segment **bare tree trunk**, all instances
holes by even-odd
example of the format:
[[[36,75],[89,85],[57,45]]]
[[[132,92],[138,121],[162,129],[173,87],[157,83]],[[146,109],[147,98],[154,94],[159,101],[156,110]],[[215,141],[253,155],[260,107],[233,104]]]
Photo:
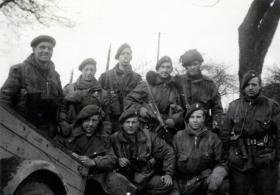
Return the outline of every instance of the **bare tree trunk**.
[[[275,32],[277,28],[280,15],[280,0],[254,0],[251,5],[247,14],[243,22],[239,27],[239,75],[239,81],[241,81],[244,74],[249,70],[254,70],[261,74],[263,66],[264,59],[273,38]]]

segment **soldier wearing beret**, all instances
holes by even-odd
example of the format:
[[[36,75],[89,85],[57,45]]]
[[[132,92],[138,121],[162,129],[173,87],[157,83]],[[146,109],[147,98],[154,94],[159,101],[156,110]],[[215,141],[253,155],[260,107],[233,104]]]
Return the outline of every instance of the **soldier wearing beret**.
[[[173,68],[173,66],[171,58],[167,56],[162,56],[159,60],[156,65],[156,71],[150,71],[146,74],[146,78],[147,82],[142,82],[130,93],[129,93],[125,99],[125,107],[135,107],[135,109],[140,109],[140,113],[142,120],[145,120],[147,125],[150,130],[159,134],[163,134],[168,143],[172,144],[172,138],[178,129],[182,129],[184,125],[183,116],[183,109],[182,109],[178,92],[171,75]],[[156,115],[157,114],[161,119],[164,124],[160,124],[159,120]],[[163,125],[166,129],[162,129],[161,125]],[[167,130],[169,132],[164,132]]]
[[[0,101],[12,107],[34,124],[41,130],[43,134],[53,138],[56,133],[57,117],[58,105],[60,104],[62,97],[62,88],[59,74],[55,70],[55,66],[51,59],[56,42],[53,37],[46,35],[40,35],[32,40],[31,45],[33,51],[24,62],[13,66],[10,69],[9,75],[1,89],[0,96]]]
[[[107,90],[109,93],[111,104],[111,119],[114,127],[113,131],[120,129],[120,125],[118,119],[122,112],[124,107],[124,99],[127,95],[130,92],[139,84],[142,79],[140,75],[132,70],[132,67],[130,63],[132,59],[132,50],[130,46],[126,43],[122,44],[116,52],[115,58],[118,62],[113,69],[111,69],[105,72],[100,76],[99,81],[103,89]]]
[[[128,178],[132,183],[138,187],[138,195],[147,193],[150,194],[157,194],[161,195],[168,194],[172,190],[173,184],[172,175],[173,177],[175,166],[175,158],[173,150],[165,141],[161,139],[155,134],[146,129],[142,129],[140,126],[139,116],[139,112],[132,108],[130,108],[123,112],[119,119],[122,126],[120,131],[114,133],[111,137],[111,143],[118,160],[118,168],[119,172]],[[163,166],[159,173],[155,171],[155,165],[158,160],[164,161]]]
[[[61,106],[60,116],[59,121],[61,133],[66,137],[70,135],[71,126],[74,122],[78,113],[84,107],[91,104],[101,106],[104,111],[105,111],[106,115],[106,122],[108,126],[107,130],[111,131],[110,113],[109,98],[108,94],[106,90],[102,89],[100,83],[96,80],[95,76],[96,70],[96,61],[91,58],[87,58],[79,65],[79,69],[82,73],[79,77],[76,82],[65,85],[64,92],[65,97],[62,105]]]
[[[208,130],[205,124],[206,111],[198,102],[189,107],[185,117],[186,127],[183,131],[178,131],[174,137],[173,144],[177,161],[177,165],[176,176],[178,184],[177,187],[180,194],[187,195],[218,195],[226,194],[226,184],[225,180],[227,173],[226,169],[222,160],[222,142],[216,134]]]
[[[225,148],[225,152],[230,170],[230,179],[231,195],[248,195],[251,188],[256,195],[267,195],[274,194],[277,185],[278,171],[278,164],[280,157],[280,110],[279,106],[275,101],[264,96],[261,91],[261,78],[259,74],[254,71],[248,71],[243,77],[241,84],[241,97],[230,103],[224,122],[224,127],[221,135]]]
[[[207,117],[206,122],[207,126],[212,128],[217,128],[219,122],[223,111],[220,94],[219,93],[217,87],[213,81],[205,76],[201,72],[201,66],[204,60],[201,54],[195,49],[192,49],[185,52],[180,58],[182,65],[186,70],[186,74],[182,75],[178,75],[174,78],[179,91],[181,98],[182,102],[184,102],[183,106],[186,111],[190,105],[196,102],[198,102],[203,105],[203,106],[207,112]]]
[[[57,137],[57,141],[73,152],[73,155],[84,164],[89,167],[89,174],[87,184],[86,183],[85,195],[97,194],[99,195],[108,194],[113,195],[126,194],[126,192],[131,192],[133,193],[136,189],[135,185],[131,185],[129,181],[123,176],[117,173],[113,172],[114,167],[116,162],[116,157],[114,153],[110,143],[110,139],[103,126],[104,113],[100,106],[94,105],[87,105],[78,113],[76,122],[73,127],[73,130],[69,138]]]

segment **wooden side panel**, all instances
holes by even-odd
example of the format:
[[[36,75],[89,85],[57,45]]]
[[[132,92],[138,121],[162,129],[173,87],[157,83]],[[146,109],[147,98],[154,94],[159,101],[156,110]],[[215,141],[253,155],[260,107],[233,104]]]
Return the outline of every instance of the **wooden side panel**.
[[[57,169],[62,176],[65,183],[66,183],[69,195],[79,195],[83,194],[84,187],[86,178],[81,175],[78,169],[84,169],[84,172],[87,172],[87,168],[84,167],[77,161],[71,156],[63,151],[55,145],[52,142],[45,138],[37,132],[7,111],[0,106],[0,149],[1,153],[5,154],[9,153],[24,159],[44,160],[49,162],[53,164]]]

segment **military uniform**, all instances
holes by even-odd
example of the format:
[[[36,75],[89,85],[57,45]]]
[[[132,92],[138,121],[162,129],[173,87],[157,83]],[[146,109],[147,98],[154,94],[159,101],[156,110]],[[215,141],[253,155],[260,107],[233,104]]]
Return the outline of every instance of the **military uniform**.
[[[224,123],[223,138],[227,147],[227,155],[228,161],[232,174],[232,185],[235,187],[231,190],[233,195],[238,194],[238,195],[247,194],[252,182],[257,194],[272,194],[277,181],[277,176],[278,162],[280,155],[280,143],[280,110],[278,104],[265,96],[260,95],[253,101],[249,101],[243,97],[234,101],[230,104]],[[233,138],[240,135],[240,138],[236,139]]]
[[[142,129],[138,128],[134,134],[130,134],[128,135],[123,128],[119,131],[114,133],[111,137],[111,142],[115,153],[119,159],[122,158],[128,159],[130,163],[123,167],[119,166],[118,168],[119,172],[128,178],[132,183],[138,187],[138,191],[142,194],[146,193],[153,194],[164,194],[169,193],[172,189],[172,185],[165,185],[161,178],[160,174],[166,175],[173,176],[175,167],[175,156],[172,147],[168,145],[165,141],[161,139],[155,134],[146,129]],[[137,112],[133,109],[128,109],[122,114],[119,121],[123,124],[127,118],[136,116]],[[161,170],[159,170],[164,173],[156,172],[154,165],[159,161],[157,160],[163,161],[163,166]]]
[[[223,110],[221,102],[221,98],[217,88],[215,84],[212,80],[205,76],[201,74],[195,77],[191,77],[187,73],[184,75],[177,75],[174,79],[177,86],[180,94],[181,100],[184,104],[183,106],[186,111],[190,105],[198,102],[198,103],[202,104],[205,109],[207,110],[208,114],[207,113],[208,121],[206,121],[207,126],[212,127],[212,122],[215,121],[220,121],[221,114],[223,113]]]
[[[260,90],[255,96],[249,96],[245,93],[245,89],[248,90],[247,86],[249,81],[255,77],[259,77],[253,72],[249,72],[244,75],[241,85],[241,98],[237,99],[230,103],[226,117],[224,121],[224,128],[222,132],[222,137],[226,149],[225,152],[231,172],[231,195],[247,195],[251,187],[256,195],[270,194],[274,194],[277,178],[278,163],[280,156],[280,109],[278,104],[274,101],[262,95]]]
[[[205,128],[198,134],[191,130],[188,125],[185,130],[180,131],[174,136],[173,143],[174,148],[177,161],[177,167],[176,176],[178,184],[178,189],[181,194],[200,194],[198,195],[206,194],[208,186],[207,179],[211,174],[214,168],[222,166],[222,143],[216,134],[210,131]],[[198,183],[193,185],[197,185],[197,189],[192,189],[187,185],[197,178]],[[213,191],[212,194],[216,194]]]
[[[113,131],[120,129],[118,119],[122,112],[123,112],[124,106],[124,99],[127,95],[130,92],[139,84],[141,80],[142,80],[140,75],[132,70],[131,65],[130,67],[130,71],[125,72],[119,69],[119,64],[117,64],[114,68],[102,74],[99,79],[102,88],[108,91],[110,99],[111,107],[111,113],[110,117],[112,121],[113,125],[113,127],[118,129],[113,129]]]
[[[39,128],[42,132],[42,133],[51,137],[54,137],[56,133],[56,127],[58,107],[62,99],[62,89],[59,74],[55,70],[55,66],[51,61],[44,66],[44,67],[40,65],[35,61],[34,54],[31,54],[23,63],[15,65],[11,67],[8,78],[5,82],[1,89],[0,99],[2,103],[8,104],[14,108]]]
[[[110,143],[110,139],[103,126],[103,124],[101,121],[92,136],[88,137],[85,133],[82,126],[83,120],[84,120],[93,115],[98,115],[102,113],[99,106],[93,105],[88,105],[81,110],[78,115],[75,123],[74,128],[69,138],[57,137],[57,141],[73,152],[81,156],[88,156],[89,158],[94,160],[95,164],[93,167],[89,167],[89,174],[85,192],[85,194],[101,194],[105,193],[115,195],[124,194],[128,192],[134,193],[136,187],[130,184],[128,180],[123,176],[117,173],[113,172],[115,165],[116,161],[116,157]],[[102,190],[98,191],[99,184],[102,186]]]
[[[77,113],[79,113],[82,109],[83,108],[88,105],[96,105],[100,107],[104,110],[105,114],[104,123],[102,124],[106,125],[106,130],[108,134],[111,134],[111,130],[110,113],[110,102],[109,97],[107,91],[103,90],[100,85],[95,79],[91,83],[90,87],[86,88],[79,87],[78,83],[73,85],[77,86],[75,90],[71,92],[68,92],[64,99],[63,105],[61,107],[60,115],[60,119],[61,127],[64,128],[71,128],[71,125],[73,125],[76,119]],[[66,126],[62,126],[65,124],[66,122]]]
[[[147,82],[143,82],[138,85],[131,93],[129,93],[125,99],[125,107],[129,107],[134,106],[136,110],[142,107],[147,108],[148,112],[148,116],[141,116],[147,123],[152,131],[155,132],[154,129],[160,125],[156,116],[154,113],[158,110],[160,115],[165,122],[169,118],[174,122],[173,126],[168,128],[170,135],[171,141],[172,143],[172,137],[176,132],[176,130],[184,128],[183,114],[183,110],[181,106],[179,95],[171,77],[165,80],[161,79],[156,72],[150,71],[146,75]],[[155,108],[153,104],[156,104],[157,108]]]

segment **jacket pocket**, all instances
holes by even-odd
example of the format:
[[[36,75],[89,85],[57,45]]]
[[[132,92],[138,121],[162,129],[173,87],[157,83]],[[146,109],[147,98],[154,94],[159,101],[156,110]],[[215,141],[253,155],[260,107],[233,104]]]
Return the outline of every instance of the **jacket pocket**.
[[[239,149],[237,147],[233,146],[232,145],[229,149],[229,153],[228,160],[231,165],[238,168],[242,168],[244,164],[244,160],[242,159],[242,155],[240,153]]]
[[[276,157],[276,153],[275,149],[269,148],[261,148],[256,150],[256,154],[254,158],[254,162],[256,167],[266,167],[270,166],[274,161],[275,163]]]

